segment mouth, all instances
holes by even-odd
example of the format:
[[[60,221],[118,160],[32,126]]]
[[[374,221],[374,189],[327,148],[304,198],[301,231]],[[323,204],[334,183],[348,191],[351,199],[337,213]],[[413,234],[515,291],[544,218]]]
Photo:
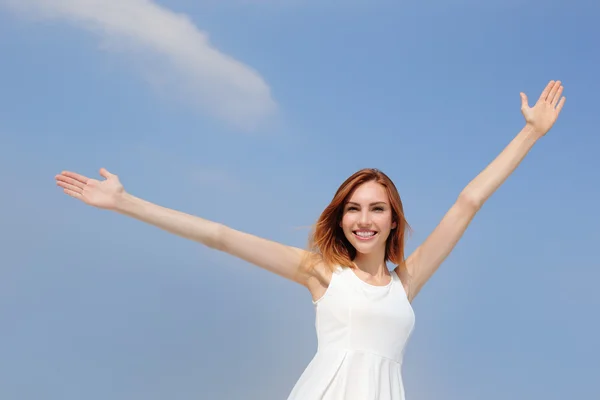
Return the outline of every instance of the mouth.
[[[378,232],[370,230],[355,230],[357,231],[353,231],[354,236],[359,240],[363,241],[367,241],[373,239],[378,233]]]

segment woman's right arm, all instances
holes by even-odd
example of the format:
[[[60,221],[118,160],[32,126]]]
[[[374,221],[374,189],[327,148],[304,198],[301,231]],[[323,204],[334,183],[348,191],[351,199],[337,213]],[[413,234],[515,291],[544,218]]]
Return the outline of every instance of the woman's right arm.
[[[65,193],[92,206],[117,212],[155,226],[169,232],[230,254],[276,274],[306,286],[314,295],[321,290],[323,279],[315,268],[304,268],[304,264],[312,254],[307,251],[268,240],[230,228],[224,225],[148,202],[127,193],[120,182],[118,176],[110,173],[102,167],[99,174],[107,179],[102,181],[91,179],[73,172],[65,171],[55,177],[58,186],[62,187]]]
[[[308,277],[302,268],[302,263],[308,255],[306,251],[299,248],[288,246],[233,229],[225,225],[151,203],[124,192],[118,198],[115,205],[114,211],[152,225],[174,234],[205,245],[213,249],[225,252],[281,276],[306,286]]]

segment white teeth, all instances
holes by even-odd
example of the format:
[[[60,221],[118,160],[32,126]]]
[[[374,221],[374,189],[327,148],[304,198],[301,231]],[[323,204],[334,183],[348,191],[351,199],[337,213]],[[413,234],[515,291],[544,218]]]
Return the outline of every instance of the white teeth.
[[[355,233],[358,234],[356,235],[363,237],[367,237],[374,236],[375,234],[375,232],[371,231],[368,232],[364,231],[360,231]]]

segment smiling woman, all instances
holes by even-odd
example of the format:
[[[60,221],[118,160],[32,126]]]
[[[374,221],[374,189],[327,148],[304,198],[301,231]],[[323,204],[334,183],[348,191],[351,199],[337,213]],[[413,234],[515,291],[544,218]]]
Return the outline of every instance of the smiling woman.
[[[391,180],[377,169],[365,169],[354,174],[343,183],[316,223],[308,251],[288,246],[239,231],[218,223],[156,205],[135,197],[126,192],[118,177],[104,169],[100,170],[103,181],[88,178],[73,172],[63,172],[55,177],[65,193],[90,205],[124,214],[237,257],[305,286],[311,294],[316,310],[318,351],[292,390],[288,400],[405,400],[401,368],[405,349],[414,327],[415,317],[411,304],[421,289],[453,249],[480,208],[518,166],[536,142],[550,130],[564,105],[563,88],[560,82],[550,81],[533,108],[528,106],[526,95],[521,95],[525,126],[489,166],[465,187],[437,227],[409,257],[404,257],[405,232],[408,227],[399,194]],[[392,272],[387,267],[388,261],[396,265]]]
[[[389,261],[397,265],[403,265],[405,233],[409,227],[404,215],[403,205],[396,187],[389,177],[377,169],[363,169],[350,176],[339,188],[330,204],[325,208],[316,224],[310,242],[311,254],[319,254],[314,264],[322,263],[331,269],[338,265],[355,266],[359,264],[369,271],[378,271],[381,263],[380,254],[376,251],[383,249],[385,262]],[[388,278],[374,276],[368,279]]]

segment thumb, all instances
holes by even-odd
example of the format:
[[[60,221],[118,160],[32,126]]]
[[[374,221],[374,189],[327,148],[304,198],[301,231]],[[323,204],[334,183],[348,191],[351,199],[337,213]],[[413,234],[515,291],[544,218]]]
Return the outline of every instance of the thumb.
[[[525,93],[521,92],[520,94],[521,100],[522,101],[521,108],[524,109],[529,108],[528,101],[528,99]]]
[[[101,176],[108,179],[114,175],[109,172],[109,171],[104,168],[101,168],[99,172]]]

